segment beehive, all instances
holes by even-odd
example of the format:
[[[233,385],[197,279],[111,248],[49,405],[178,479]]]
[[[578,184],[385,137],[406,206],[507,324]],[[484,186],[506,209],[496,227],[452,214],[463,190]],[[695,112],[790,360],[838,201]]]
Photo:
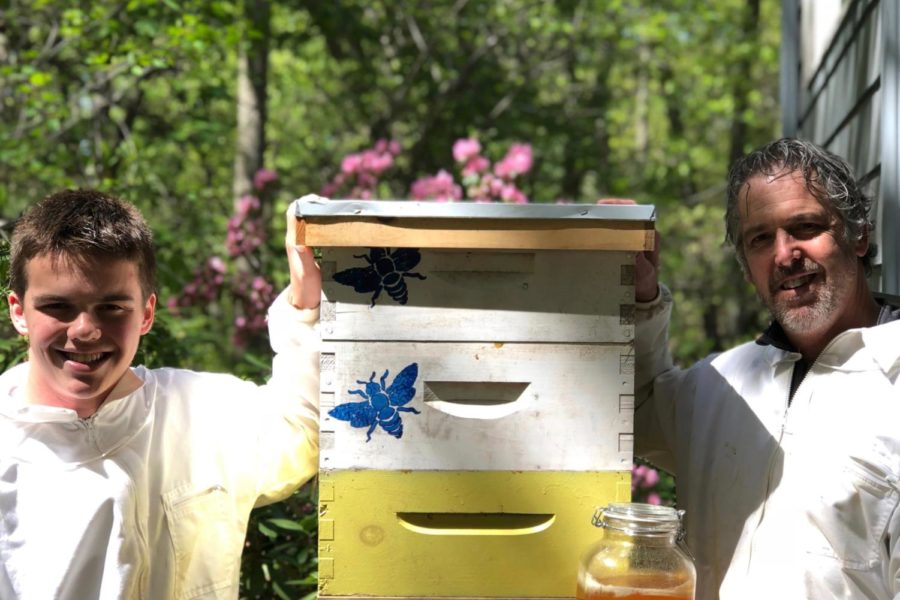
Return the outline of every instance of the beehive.
[[[298,203],[299,243],[321,248],[323,277],[319,561],[319,595],[323,598],[357,597],[390,598],[433,597],[558,598],[573,596],[579,559],[598,536],[590,521],[595,505],[629,500],[633,407],[634,253],[653,247],[653,207],[610,205],[523,205],[308,200]]]

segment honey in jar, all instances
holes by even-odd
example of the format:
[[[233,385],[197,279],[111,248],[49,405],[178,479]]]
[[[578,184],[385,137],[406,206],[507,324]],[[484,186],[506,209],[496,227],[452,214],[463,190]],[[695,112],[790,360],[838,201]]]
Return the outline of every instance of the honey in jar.
[[[683,513],[672,508],[638,503],[615,503],[596,511],[593,521],[601,530],[601,538],[584,559],[580,567],[576,595],[578,600],[615,598],[619,600],[693,600],[695,591],[696,573],[692,560],[681,542],[681,517]]]

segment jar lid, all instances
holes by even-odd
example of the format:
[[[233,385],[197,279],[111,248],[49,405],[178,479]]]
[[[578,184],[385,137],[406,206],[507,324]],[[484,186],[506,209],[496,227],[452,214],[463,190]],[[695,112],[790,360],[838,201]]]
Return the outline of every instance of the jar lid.
[[[637,533],[652,533],[675,532],[680,530],[684,511],[672,507],[640,503],[612,503],[605,507],[597,508],[592,521],[596,527],[605,527]]]

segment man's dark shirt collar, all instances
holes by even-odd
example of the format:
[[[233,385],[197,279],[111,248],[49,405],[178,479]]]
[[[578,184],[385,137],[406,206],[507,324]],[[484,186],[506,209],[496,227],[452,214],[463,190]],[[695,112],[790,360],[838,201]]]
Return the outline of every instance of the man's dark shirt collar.
[[[771,345],[779,349],[791,352],[797,352],[787,337],[781,325],[777,321],[773,320],[769,325],[756,340],[756,344],[764,346]]]
[[[773,320],[769,325],[756,340],[756,343],[760,345],[771,345],[779,349],[791,352],[797,352],[797,350],[790,341],[779,323]],[[876,326],[888,323],[896,320],[900,320],[900,307],[889,304],[880,299],[875,299],[881,307],[876,324]]]

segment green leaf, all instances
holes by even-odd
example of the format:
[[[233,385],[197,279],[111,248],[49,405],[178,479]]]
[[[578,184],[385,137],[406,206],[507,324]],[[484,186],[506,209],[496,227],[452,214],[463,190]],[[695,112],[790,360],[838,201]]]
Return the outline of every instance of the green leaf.
[[[278,584],[276,580],[272,582],[273,589],[280,599],[285,600],[292,600],[290,596],[284,592]]]
[[[305,530],[303,526],[299,523],[295,521],[289,519],[279,518],[270,518],[267,522],[274,526],[287,530],[291,531],[295,531],[304,532]]]
[[[40,87],[45,85],[51,82],[53,78],[52,75],[46,72],[39,71],[39,72],[32,73],[29,77],[29,81],[32,85],[36,87]]]
[[[264,523],[260,521],[257,525],[260,532],[264,535],[271,539],[277,538],[279,534],[271,528],[267,527]]]

